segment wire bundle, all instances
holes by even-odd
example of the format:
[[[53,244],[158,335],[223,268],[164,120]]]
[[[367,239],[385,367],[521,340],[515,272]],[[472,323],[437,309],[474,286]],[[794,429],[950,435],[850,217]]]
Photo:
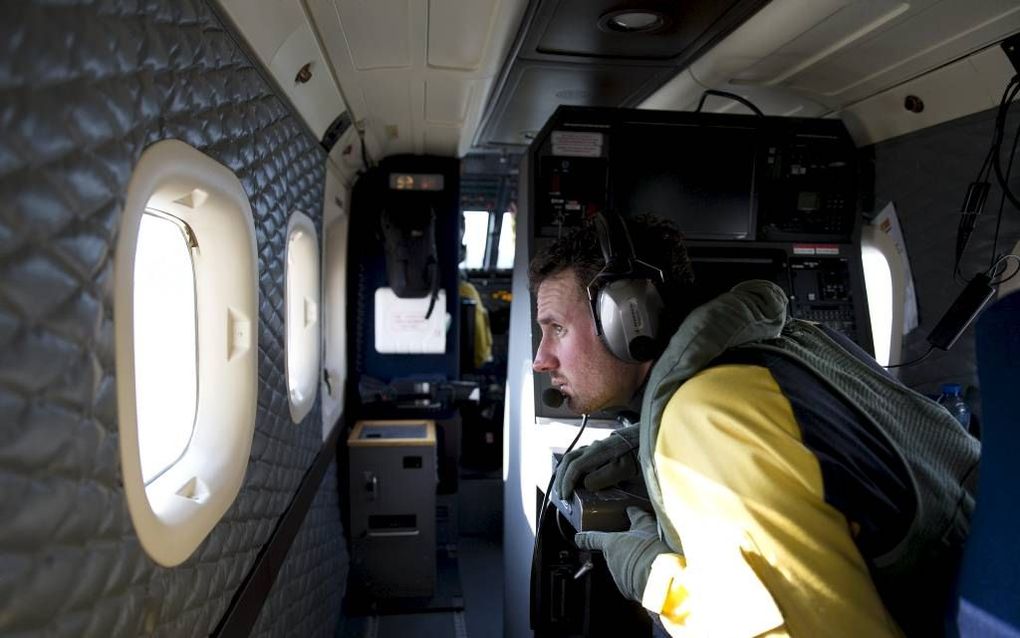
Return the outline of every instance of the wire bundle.
[[[983,273],[991,279],[990,285],[997,286],[1013,278],[1020,270],[1020,257],[1008,253],[998,254],[998,244],[1004,207],[1007,199],[1020,212],[1020,198],[1010,190],[1008,181],[1011,175],[1020,136],[1020,125],[1014,135],[1006,168],[1002,167],[1002,146],[1005,136],[1007,118],[1010,105],[1020,92],[1020,74],[1013,76],[1007,85],[997,110],[992,141],[976,180],[969,185],[962,207],[962,211],[957,233],[954,276],[959,283],[969,283],[970,279],[963,276],[960,270],[960,264],[978,216],[982,212],[989,190],[992,173],[1002,191],[999,205],[989,266]],[[1012,259],[1016,260],[1017,266],[1007,277],[1008,262]]]

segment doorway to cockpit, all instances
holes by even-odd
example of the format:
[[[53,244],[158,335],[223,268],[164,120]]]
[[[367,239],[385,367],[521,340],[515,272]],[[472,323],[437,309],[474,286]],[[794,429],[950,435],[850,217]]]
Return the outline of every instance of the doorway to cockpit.
[[[503,627],[503,432],[511,279],[514,259],[517,157],[497,154],[454,159],[405,156],[388,158],[361,176],[352,194],[348,276],[350,379],[347,390],[351,429],[342,451],[348,471],[340,492],[348,494],[345,525],[350,538],[351,570],[338,636],[443,635],[500,635]]]

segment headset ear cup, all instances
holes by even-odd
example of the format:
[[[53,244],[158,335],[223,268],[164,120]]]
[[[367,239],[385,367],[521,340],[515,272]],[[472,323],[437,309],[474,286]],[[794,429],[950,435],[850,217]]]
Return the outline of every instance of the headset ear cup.
[[[662,272],[653,266],[636,259],[627,226],[622,217],[612,212],[597,214],[595,222],[600,246],[606,264],[588,286],[589,298],[593,300],[592,311],[597,331],[612,354],[620,360],[630,363],[637,363],[653,359],[661,352],[662,340],[659,327],[663,306],[662,298],[651,277],[663,282]]]
[[[659,327],[663,305],[659,292],[650,279],[639,278],[635,279],[616,279],[601,286],[598,292],[596,307],[596,322],[601,328],[601,335],[608,348],[618,359],[630,363],[637,363],[650,360],[657,356],[661,347]]]

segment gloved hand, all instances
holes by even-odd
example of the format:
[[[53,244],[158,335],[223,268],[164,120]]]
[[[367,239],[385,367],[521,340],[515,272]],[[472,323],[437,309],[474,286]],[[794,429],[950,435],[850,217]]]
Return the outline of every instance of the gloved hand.
[[[582,549],[602,551],[614,581],[621,593],[628,599],[641,602],[651,569],[652,563],[659,554],[672,552],[668,545],[659,539],[655,516],[636,507],[627,507],[627,513],[631,523],[629,532],[582,532],[575,534],[575,544]]]
[[[614,485],[622,481],[639,475],[639,465],[637,454],[639,439],[639,425],[634,425],[615,430],[609,437],[572,451],[563,457],[557,469],[552,491],[562,499],[569,498],[579,481],[584,478],[584,487],[594,491]]]

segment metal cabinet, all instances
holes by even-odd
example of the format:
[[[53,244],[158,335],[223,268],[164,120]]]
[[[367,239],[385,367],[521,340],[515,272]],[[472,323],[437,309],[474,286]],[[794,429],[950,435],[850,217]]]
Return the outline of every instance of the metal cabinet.
[[[437,477],[435,423],[429,420],[358,421],[348,439],[350,483],[350,533],[352,541],[352,569],[367,593],[376,598],[425,597],[433,595],[436,578],[436,546],[435,497]]]

